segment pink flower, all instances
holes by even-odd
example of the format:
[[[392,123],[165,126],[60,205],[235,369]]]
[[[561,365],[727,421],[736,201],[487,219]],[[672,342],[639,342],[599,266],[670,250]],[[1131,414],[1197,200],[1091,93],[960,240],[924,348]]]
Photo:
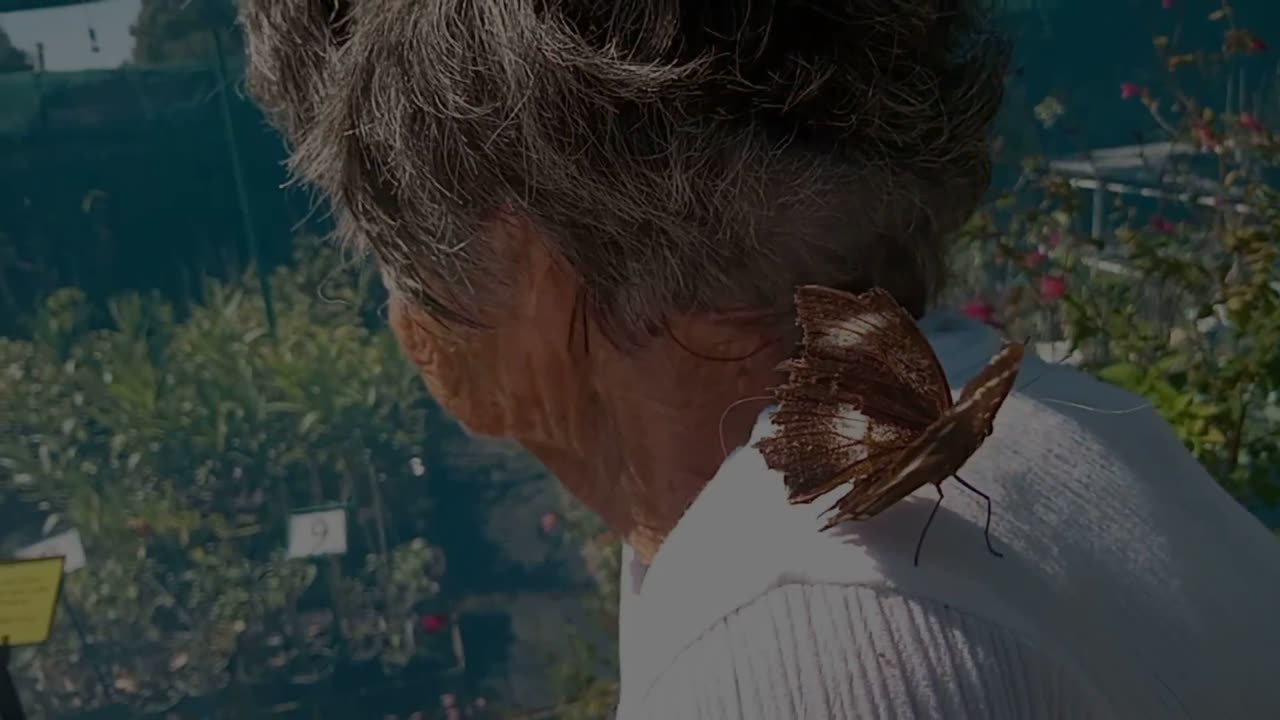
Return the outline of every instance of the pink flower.
[[[1066,294],[1066,283],[1062,277],[1045,275],[1040,279],[1040,296],[1043,301],[1050,302],[1058,300]]]
[[[1175,225],[1171,221],[1159,214],[1153,214],[1149,220],[1149,226],[1153,231],[1164,234],[1171,234],[1176,230]]]
[[[1259,120],[1250,113],[1242,113],[1239,118],[1239,123],[1242,127],[1251,131],[1260,133],[1265,131],[1265,128]]]
[[[1162,9],[1169,10],[1173,9],[1175,4],[1174,0],[1162,0],[1161,5]]]
[[[1256,53],[1266,52],[1269,48],[1268,44],[1260,38],[1256,36],[1251,36],[1249,41],[1248,48],[1249,52]]]
[[[559,529],[560,519],[556,513],[548,511],[541,516],[540,521],[540,526],[543,533],[549,535],[553,534]]]
[[[1141,87],[1133,83],[1126,82],[1121,84],[1121,98],[1127,100],[1142,95],[1143,91]]]
[[[422,629],[429,634],[434,634],[441,631],[448,625],[449,621],[447,615],[437,613],[423,615],[419,618],[419,622]]]
[[[1037,249],[1026,254],[1023,259],[1023,265],[1028,269],[1034,270],[1040,267],[1046,257],[1045,253]]]
[[[990,304],[980,300],[975,300],[965,304],[962,308],[962,313],[969,318],[985,323],[991,323],[995,315],[995,308]]]
[[[1057,248],[1061,241],[1061,237],[1059,231],[1053,231],[1048,236],[1046,240],[1047,244],[1050,248]]]

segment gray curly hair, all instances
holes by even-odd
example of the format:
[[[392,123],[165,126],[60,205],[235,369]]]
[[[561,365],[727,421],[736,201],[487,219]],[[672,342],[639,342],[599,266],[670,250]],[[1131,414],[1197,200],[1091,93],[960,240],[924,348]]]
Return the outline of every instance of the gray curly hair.
[[[500,307],[511,269],[484,226],[506,212],[529,220],[579,276],[587,306],[611,327],[653,335],[675,314],[740,307],[778,307],[798,284],[815,283],[852,290],[883,286],[917,316],[934,297],[943,279],[944,237],[966,220],[990,183],[988,132],[1001,101],[1007,53],[981,0],[241,0],[241,15],[248,42],[250,90],[293,146],[292,173],[321,192],[334,208],[339,235],[374,253],[390,285],[442,321],[482,326],[486,310]]]

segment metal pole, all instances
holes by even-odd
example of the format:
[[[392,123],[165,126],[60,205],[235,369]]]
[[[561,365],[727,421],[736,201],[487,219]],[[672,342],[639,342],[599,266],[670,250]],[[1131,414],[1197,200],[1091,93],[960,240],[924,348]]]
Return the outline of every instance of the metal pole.
[[[1105,210],[1105,189],[1103,183],[1098,182],[1094,189],[1092,204],[1092,219],[1091,236],[1095,239],[1099,240],[1103,239]]]
[[[108,702],[115,702],[112,686],[108,681],[105,674],[98,663],[93,646],[89,642],[85,631],[78,615],[64,593],[61,598],[62,604],[81,643],[85,657],[88,661],[101,685],[105,697]]]
[[[218,28],[214,27],[210,29],[216,53],[217,78],[220,85],[219,95],[222,118],[230,156],[244,235],[248,244],[248,252],[252,261],[256,263],[261,295],[263,299],[267,321],[272,338],[276,338],[276,322],[268,272],[260,252],[250,210],[249,201],[240,160],[228,93],[228,85],[224,52]]]
[[[0,639],[0,720],[26,720],[26,716],[22,707],[21,701],[9,670],[10,648],[7,635]]]

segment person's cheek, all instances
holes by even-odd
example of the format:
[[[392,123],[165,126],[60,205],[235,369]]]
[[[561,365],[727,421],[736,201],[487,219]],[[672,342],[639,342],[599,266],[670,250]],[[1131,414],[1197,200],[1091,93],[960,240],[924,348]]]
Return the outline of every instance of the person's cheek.
[[[406,355],[417,368],[429,392],[445,411],[473,434],[502,437],[510,434],[509,415],[503,402],[508,396],[504,381],[505,376],[496,365],[502,358],[496,337],[483,334],[456,338],[443,328],[428,327],[429,320],[413,316],[413,311],[392,303],[390,321]]]
[[[507,413],[500,401],[506,397],[501,375],[493,368],[494,357],[483,348],[468,344],[433,347],[429,340],[418,367],[428,391],[447,413],[472,434],[500,437],[509,434]]]

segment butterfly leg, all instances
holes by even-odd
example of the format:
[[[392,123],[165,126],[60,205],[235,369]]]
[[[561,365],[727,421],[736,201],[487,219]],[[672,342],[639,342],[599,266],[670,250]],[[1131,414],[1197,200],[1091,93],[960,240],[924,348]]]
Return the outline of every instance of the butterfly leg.
[[[986,504],[986,518],[984,530],[984,538],[989,551],[993,555],[997,557],[1003,557],[1003,554],[995,550],[992,544],[990,534],[990,529],[992,513],[992,502],[989,496],[974,487],[957,475],[951,476],[964,487],[984,500]]]
[[[944,496],[940,485],[934,485],[938,493],[938,498],[934,505],[922,530],[918,539],[914,557],[914,565],[918,567],[920,554],[925,536],[939,508]]]

